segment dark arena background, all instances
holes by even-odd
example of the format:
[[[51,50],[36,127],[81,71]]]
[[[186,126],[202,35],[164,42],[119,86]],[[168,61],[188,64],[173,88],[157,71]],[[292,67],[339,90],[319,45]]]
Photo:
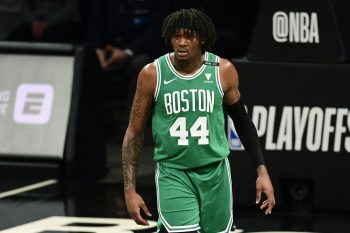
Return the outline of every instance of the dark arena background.
[[[212,17],[218,32],[218,41],[212,52],[230,60],[238,70],[241,92],[248,114],[255,124],[275,191],[276,203],[272,215],[266,216],[255,204],[255,168],[240,142],[231,119],[227,117],[226,126],[227,138],[231,151],[229,158],[231,165],[234,205],[234,221],[237,228],[234,232],[277,232],[350,233],[350,91],[350,3],[344,0],[261,0],[177,1],[130,1],[128,6],[120,7],[117,1],[79,0],[62,1],[0,0],[0,229],[0,233],[131,232],[156,232],[157,210],[154,179],[153,144],[150,123],[146,130],[145,144],[137,182],[138,191],[144,198],[152,214],[149,227],[142,227],[135,224],[127,212],[124,201],[123,180],[121,162],[121,146],[127,123],[135,82],[129,72],[120,66],[102,67],[96,52],[107,43],[149,55],[152,60],[165,50],[159,29],[164,16],[176,9],[194,7],[199,8]],[[48,22],[40,33],[40,25],[34,30],[33,18],[40,12],[33,7],[53,13],[37,16],[37,22]],[[142,41],[141,47],[129,38],[122,43],[122,34],[131,35],[127,28],[136,27],[133,37]],[[128,15],[132,23],[131,27],[126,23],[124,15]],[[159,28],[153,31],[148,27],[151,22]],[[138,72],[137,66],[129,66],[131,71]],[[149,40],[151,33],[156,39]]]

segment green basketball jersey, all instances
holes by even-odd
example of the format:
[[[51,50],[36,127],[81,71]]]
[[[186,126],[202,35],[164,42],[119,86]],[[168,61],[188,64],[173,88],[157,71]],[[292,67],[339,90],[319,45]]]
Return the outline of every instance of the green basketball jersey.
[[[229,150],[224,128],[224,116],[222,107],[223,103],[223,93],[219,78],[219,57],[211,53],[205,52],[205,61],[199,70],[194,75],[183,75],[176,71],[170,60],[170,54],[167,54],[155,60],[157,71],[157,85],[155,93],[155,103],[152,116],[152,128],[155,145],[155,149],[154,160],[161,163],[162,165],[179,169],[186,169],[199,167],[222,160],[229,154]]]

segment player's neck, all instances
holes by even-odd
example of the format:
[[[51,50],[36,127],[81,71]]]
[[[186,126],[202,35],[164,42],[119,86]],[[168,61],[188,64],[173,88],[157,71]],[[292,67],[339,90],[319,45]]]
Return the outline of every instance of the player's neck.
[[[197,70],[202,66],[203,62],[203,54],[199,55],[201,56],[197,56],[192,59],[183,61],[177,59],[175,58],[177,57],[173,56],[172,62],[175,69],[180,73],[186,75],[190,75],[196,73]]]

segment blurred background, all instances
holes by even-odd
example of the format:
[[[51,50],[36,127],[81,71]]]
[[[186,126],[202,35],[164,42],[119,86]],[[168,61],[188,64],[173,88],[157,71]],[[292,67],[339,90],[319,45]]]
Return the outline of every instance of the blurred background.
[[[345,0],[176,0],[0,0],[0,231],[52,216],[71,216],[113,218],[129,218],[124,205],[121,163],[121,144],[128,122],[129,110],[135,90],[137,75],[143,66],[171,50],[165,46],[161,34],[162,21],[169,13],[182,8],[198,8],[212,18],[217,30],[217,42],[211,52],[232,61],[238,70],[242,98],[257,129],[275,191],[277,203],[274,217],[265,218],[255,205],[255,168],[242,147],[232,121],[227,117],[226,132],[231,151],[230,157],[236,217],[236,225],[245,232],[260,231],[350,232],[350,177],[347,171],[350,164],[350,23],[350,3]],[[150,204],[156,221],[156,200],[154,181],[153,144],[149,123],[138,180],[138,190]],[[47,180],[51,181],[37,188],[30,186]],[[24,190],[17,189],[28,186],[32,187]],[[58,232],[47,228],[45,232]]]

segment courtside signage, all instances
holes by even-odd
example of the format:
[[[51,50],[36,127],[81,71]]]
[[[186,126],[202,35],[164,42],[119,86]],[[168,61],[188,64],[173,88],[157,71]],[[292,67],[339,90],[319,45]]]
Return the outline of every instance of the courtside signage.
[[[309,13],[305,12],[290,12],[278,11],[273,14],[272,19],[272,23],[273,27],[272,31],[274,40],[279,43],[283,43],[287,42],[292,43],[320,43],[318,20],[316,12]]]
[[[63,154],[67,130],[70,107],[73,76],[73,68],[74,58],[69,56],[57,56],[0,54],[0,68],[1,72],[0,89],[0,156],[33,157],[45,157],[62,158]]]
[[[51,115],[54,93],[54,89],[52,85],[48,84],[25,84],[20,85],[17,90],[16,95],[13,118],[16,123],[23,124],[37,124],[41,125],[49,122]]]
[[[236,131],[234,124],[232,120],[228,115],[227,117],[227,133],[229,148],[232,150],[244,150],[244,147],[240,140],[237,132]]]
[[[270,151],[297,151],[320,152],[341,152],[350,153],[350,109],[346,108],[332,107],[323,108],[316,106],[282,106],[284,107],[256,105],[252,107],[251,118],[257,130],[258,135],[261,139],[263,148]],[[235,130],[231,118],[228,121],[228,137],[231,150],[241,150],[242,147],[237,134]]]
[[[341,27],[344,27],[338,19],[338,15],[336,14],[334,4],[341,4],[334,1],[322,0],[304,0],[300,1],[290,0],[261,0],[259,3],[259,8],[248,51],[247,56],[250,60],[261,61],[292,62],[337,62],[346,60],[346,53],[344,45],[346,40],[342,33]]]

